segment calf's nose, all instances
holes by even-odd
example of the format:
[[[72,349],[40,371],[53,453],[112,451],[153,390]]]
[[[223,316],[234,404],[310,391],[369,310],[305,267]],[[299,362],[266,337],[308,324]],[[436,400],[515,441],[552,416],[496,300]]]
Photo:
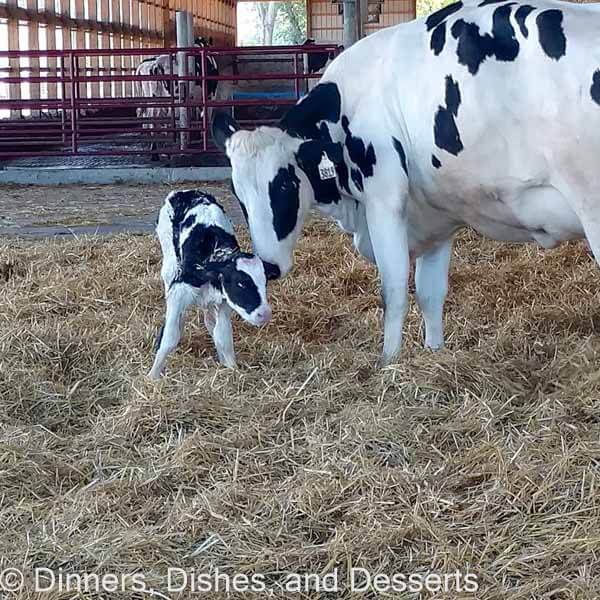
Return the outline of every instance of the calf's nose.
[[[272,316],[272,310],[270,306],[267,306],[259,311],[257,314],[257,322],[261,325],[263,325],[267,323],[271,320]]]

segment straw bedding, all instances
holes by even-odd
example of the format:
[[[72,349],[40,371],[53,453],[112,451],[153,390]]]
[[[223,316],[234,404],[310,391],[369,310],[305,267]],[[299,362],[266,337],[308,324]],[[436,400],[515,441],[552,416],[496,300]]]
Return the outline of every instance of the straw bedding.
[[[436,598],[600,598],[600,335],[600,274],[583,244],[571,244],[552,251],[491,243],[463,233],[456,247],[446,314],[447,349],[435,354],[421,349],[422,325],[414,305],[408,315],[402,361],[381,371],[375,368],[381,341],[381,307],[375,270],[354,255],[349,240],[328,223],[313,221],[299,245],[293,274],[270,288],[275,317],[270,325],[259,330],[235,320],[234,332],[240,369],[234,372],[218,367],[200,315],[192,313],[178,352],[169,360],[166,379],[156,386],[143,378],[152,361],[153,339],[163,314],[158,243],[150,236],[74,240],[0,243],[0,561],[29,570],[41,566],[73,572],[143,573],[149,586],[169,597],[189,597],[165,592],[165,572],[170,566],[205,571],[215,567],[229,573],[264,573],[274,585],[288,572],[326,573],[337,567],[341,581],[352,567],[366,567],[371,573],[469,571],[477,574],[480,588],[476,595],[438,594]],[[344,584],[339,592],[296,594],[275,590],[273,598],[346,598],[352,595]],[[37,597],[29,587],[19,597],[69,598],[78,596],[57,590]],[[351,597],[404,598],[408,595],[369,593]],[[111,598],[143,597],[127,591],[104,595]],[[227,597],[258,598],[263,594],[235,593]],[[226,597],[213,591],[203,597]]]

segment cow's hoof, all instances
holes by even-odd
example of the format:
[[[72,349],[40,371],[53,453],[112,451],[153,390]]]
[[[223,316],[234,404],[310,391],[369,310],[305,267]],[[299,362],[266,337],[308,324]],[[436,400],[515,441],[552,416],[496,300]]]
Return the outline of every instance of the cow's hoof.
[[[433,352],[437,352],[443,349],[444,347],[444,343],[442,342],[440,343],[425,343],[425,349]]]
[[[156,382],[160,381],[161,377],[161,373],[157,373],[153,371],[150,371],[147,375],[146,377],[151,381]]]

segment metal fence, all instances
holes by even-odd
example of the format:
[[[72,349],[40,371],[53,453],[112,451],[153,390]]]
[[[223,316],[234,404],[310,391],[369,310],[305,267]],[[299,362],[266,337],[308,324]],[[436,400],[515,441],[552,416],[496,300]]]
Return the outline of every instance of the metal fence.
[[[114,156],[147,153],[150,144],[155,143],[162,155],[193,155],[215,151],[209,135],[210,115],[215,108],[242,111],[253,107],[263,113],[262,117],[251,114],[242,119],[244,126],[270,122],[269,110],[294,104],[305,92],[311,80],[321,77],[319,73],[308,73],[308,56],[335,56],[341,48],[331,44],[280,47],[153,49],[102,49],[35,51],[0,51],[0,159],[42,156]],[[163,75],[136,75],[136,66],[146,58],[164,54],[171,66]],[[152,96],[142,93],[141,82],[155,82],[170,92]],[[220,75],[209,76],[208,57],[214,58],[220,66]],[[211,79],[218,82],[216,96],[209,97],[208,86]],[[244,86],[250,86],[250,91],[243,92]]]

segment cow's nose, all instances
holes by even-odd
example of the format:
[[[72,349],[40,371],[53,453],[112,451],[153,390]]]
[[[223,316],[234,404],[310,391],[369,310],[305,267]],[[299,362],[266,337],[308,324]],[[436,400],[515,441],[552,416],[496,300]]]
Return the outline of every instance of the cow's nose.
[[[266,261],[262,261],[264,266],[266,276],[268,280],[272,280],[277,279],[281,276],[281,271],[277,265]]]

